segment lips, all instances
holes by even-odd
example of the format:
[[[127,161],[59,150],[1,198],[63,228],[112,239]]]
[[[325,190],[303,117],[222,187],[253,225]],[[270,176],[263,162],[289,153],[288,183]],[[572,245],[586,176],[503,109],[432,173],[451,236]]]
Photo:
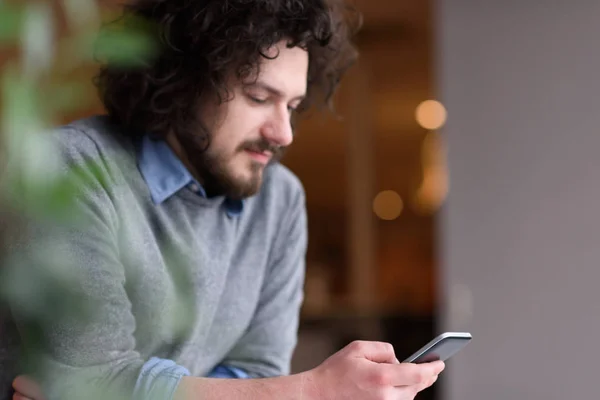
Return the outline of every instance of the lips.
[[[248,141],[239,146],[239,150],[246,154],[258,163],[267,164],[280,159],[283,153],[284,147],[276,146],[263,138],[255,141]]]
[[[252,159],[261,163],[266,164],[271,160],[272,154],[270,151],[259,151],[247,149],[248,150],[245,150],[247,154],[249,154]]]

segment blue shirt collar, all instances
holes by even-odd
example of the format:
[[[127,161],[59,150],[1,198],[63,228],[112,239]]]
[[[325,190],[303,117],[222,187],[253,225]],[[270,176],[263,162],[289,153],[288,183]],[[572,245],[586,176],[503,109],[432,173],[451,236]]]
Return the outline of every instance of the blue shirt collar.
[[[160,204],[177,192],[187,186],[191,188],[200,196],[207,197],[205,190],[194,178],[178,157],[174,153],[164,140],[153,140],[146,134],[142,140],[139,151],[138,166],[148,186],[152,199],[155,204]],[[243,211],[243,201],[226,200],[227,213],[231,216],[237,216]]]

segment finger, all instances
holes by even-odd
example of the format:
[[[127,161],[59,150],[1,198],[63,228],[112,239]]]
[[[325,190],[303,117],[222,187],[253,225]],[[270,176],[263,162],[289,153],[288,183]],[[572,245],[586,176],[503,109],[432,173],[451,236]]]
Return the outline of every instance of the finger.
[[[436,375],[427,382],[423,384],[417,385],[415,385],[415,388],[417,393],[422,391],[430,387],[437,381],[438,377],[438,375]]]
[[[380,364],[376,366],[373,371],[376,382],[385,385],[389,385],[398,387],[403,386],[411,386],[425,384],[436,375],[435,371],[437,370],[435,366],[424,364],[401,363],[397,365],[391,364]]]
[[[389,343],[372,341],[356,341],[348,344],[348,350],[353,353],[377,363],[382,363],[399,364],[399,363],[395,355],[393,346]]]
[[[22,396],[29,399],[38,400],[44,400],[44,397],[40,388],[38,384],[33,380],[27,376],[21,375],[16,378],[13,382],[13,386],[14,390]]]
[[[434,384],[437,379],[437,376],[431,378],[425,383],[416,385],[397,387],[393,389],[397,392],[395,398],[402,399],[413,399],[422,391]]]
[[[439,375],[445,368],[445,363],[442,361],[433,361],[435,362],[428,363],[432,368],[433,372],[435,375]]]

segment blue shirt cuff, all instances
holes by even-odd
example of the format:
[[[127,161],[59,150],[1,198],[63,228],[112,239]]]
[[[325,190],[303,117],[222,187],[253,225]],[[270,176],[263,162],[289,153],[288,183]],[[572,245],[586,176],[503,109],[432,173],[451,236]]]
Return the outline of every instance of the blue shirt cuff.
[[[214,368],[208,376],[208,377],[213,378],[219,378],[240,379],[244,379],[249,378],[249,374],[243,370],[238,368],[233,367],[224,365],[219,365]]]
[[[134,400],[151,399],[172,400],[176,389],[182,377],[190,375],[189,371],[184,367],[177,364],[174,361],[153,357],[143,365],[135,385],[133,396]]]

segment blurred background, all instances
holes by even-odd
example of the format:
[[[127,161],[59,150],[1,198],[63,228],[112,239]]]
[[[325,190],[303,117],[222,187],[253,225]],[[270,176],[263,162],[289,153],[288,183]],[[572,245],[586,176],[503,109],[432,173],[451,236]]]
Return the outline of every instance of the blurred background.
[[[284,161],[301,179],[306,189],[310,236],[305,294],[298,348],[292,365],[295,372],[311,368],[355,338],[393,342],[399,359],[405,358],[443,330],[470,331],[475,340],[449,362],[440,382],[419,396],[422,400],[587,399],[597,398],[596,377],[600,355],[599,281],[600,187],[595,177],[600,171],[600,94],[598,37],[600,33],[600,1],[521,0],[485,1],[461,0],[355,0],[364,17],[364,27],[356,39],[362,58],[344,82],[336,99],[339,117],[314,112],[301,122],[295,142]],[[77,23],[95,22],[94,13],[110,17],[118,0],[104,0],[98,5],[92,0],[31,1],[30,37],[14,42],[23,1],[0,2],[0,29],[3,96],[1,100],[3,130],[8,131],[23,100],[13,85],[15,76],[37,84],[28,89],[53,95],[43,105],[55,111],[48,120],[57,124],[102,111],[90,81],[95,71],[95,64],[71,59],[72,39]],[[69,65],[53,75],[40,77],[38,71],[51,57]],[[65,35],[68,41],[54,45]],[[14,75],[17,65],[23,73]]]

